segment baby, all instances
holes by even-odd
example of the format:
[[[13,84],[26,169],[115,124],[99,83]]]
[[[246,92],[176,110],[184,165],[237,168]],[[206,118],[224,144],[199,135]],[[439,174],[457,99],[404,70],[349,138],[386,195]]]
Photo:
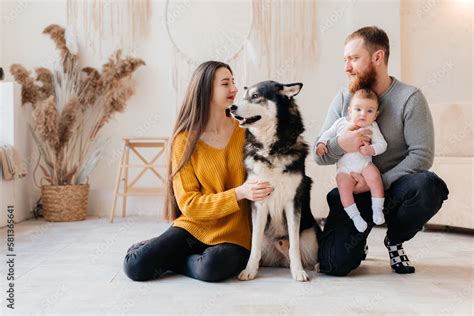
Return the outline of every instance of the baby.
[[[372,131],[371,139],[371,143],[366,142],[360,147],[359,152],[353,152],[344,154],[336,164],[337,168],[336,180],[343,207],[359,232],[363,232],[367,229],[367,224],[361,216],[359,211],[354,201],[353,192],[360,176],[364,178],[371,192],[372,198],[373,222],[377,225],[383,224],[385,220],[383,212],[384,198],[384,188],[380,173],[376,166],[372,162],[372,156],[381,154],[386,150],[387,144],[375,120],[379,114],[378,109],[379,104],[377,96],[371,89],[360,89],[354,93],[348,108],[349,117],[343,117],[339,119],[326,131],[319,138],[316,150],[316,154],[320,156],[328,152],[326,144],[329,139],[336,136],[349,127],[355,125],[361,129],[367,129]]]

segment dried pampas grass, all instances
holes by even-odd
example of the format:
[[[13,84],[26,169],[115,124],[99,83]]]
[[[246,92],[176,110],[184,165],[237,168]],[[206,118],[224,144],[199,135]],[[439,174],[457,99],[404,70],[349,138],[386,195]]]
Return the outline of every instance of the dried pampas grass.
[[[54,90],[53,83],[53,76],[52,72],[48,69],[43,67],[40,67],[35,69],[36,75],[37,73],[36,80],[36,81],[41,83],[41,87],[38,90],[38,98],[41,100],[53,95]]]
[[[81,106],[77,97],[75,95],[69,99],[62,112],[59,122],[58,130],[59,142],[59,148],[63,147],[69,140],[73,135],[74,130],[75,130],[78,117],[78,113],[81,109]]]
[[[102,94],[102,90],[103,86],[101,76],[99,72],[94,68],[90,67],[86,67],[81,70],[85,75],[81,80],[81,88],[80,88],[83,93],[83,103],[86,107],[94,104],[99,96]]]
[[[21,95],[22,99],[22,104],[31,103],[34,108],[39,96],[39,87],[35,85],[34,80],[30,76],[30,72],[25,69],[22,65],[14,64],[10,66],[10,71],[14,78],[18,83],[22,85]]]
[[[56,24],[52,24],[48,26],[43,30],[43,34],[48,34],[51,38],[56,46],[59,50],[64,61],[71,59],[75,59],[77,57],[76,56],[72,54],[69,50],[68,46],[66,44],[66,39],[65,35],[66,31],[63,27]]]
[[[33,112],[33,118],[35,123],[35,127],[38,134],[41,140],[49,146],[50,148],[55,150],[59,145],[58,122],[58,113],[55,105],[54,96],[47,97],[48,98],[38,102],[36,107]]]
[[[48,34],[54,42],[56,46],[60,51],[63,56],[69,53],[69,50],[67,49],[65,37],[65,29],[59,25],[53,24],[48,26],[43,30],[43,34]]]
[[[50,25],[44,29],[43,33],[48,34],[55,43],[61,54],[61,67],[53,72],[48,69],[40,67],[35,69],[36,78],[32,77],[30,72],[21,65],[17,64],[12,65],[10,70],[16,81],[22,85],[22,104],[31,103],[34,126],[30,128],[33,138],[39,149],[44,163],[41,167],[45,179],[53,185],[80,184],[84,183],[104,152],[107,142],[101,141],[99,146],[95,145],[101,130],[116,112],[124,112],[128,100],[135,93],[135,85],[132,79],[133,73],[141,66],[145,65],[143,60],[131,57],[123,57],[119,49],[103,66],[101,72],[91,67],[80,67],[77,56],[70,51],[67,45],[65,37],[65,29],[58,25]]]
[[[63,68],[65,69],[65,73],[71,71],[72,65],[78,61],[75,55],[71,53],[67,45],[66,46],[65,29],[57,24],[53,24],[46,27],[43,31],[44,34],[48,34],[54,42],[59,50],[63,61]]]
[[[130,84],[125,83],[121,83],[120,87],[113,89],[108,90],[103,97],[103,99],[105,106],[95,127],[91,137],[95,137],[100,130],[112,117],[116,112],[122,112],[125,110],[127,101],[134,93],[134,87]]]
[[[112,85],[116,84],[122,79],[128,77],[139,67],[145,64],[143,60],[135,58],[129,57],[122,59],[121,54],[123,53],[119,49],[114,56],[110,57],[108,63],[104,64],[102,69],[103,73],[103,79],[107,84]]]

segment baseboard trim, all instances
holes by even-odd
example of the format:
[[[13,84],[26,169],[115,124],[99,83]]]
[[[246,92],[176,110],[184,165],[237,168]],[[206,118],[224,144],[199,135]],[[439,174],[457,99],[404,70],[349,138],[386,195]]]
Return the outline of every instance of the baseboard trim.
[[[423,231],[438,231],[450,233],[454,233],[468,235],[474,235],[474,229],[467,228],[463,227],[459,227],[446,225],[434,224],[425,224],[423,228]]]

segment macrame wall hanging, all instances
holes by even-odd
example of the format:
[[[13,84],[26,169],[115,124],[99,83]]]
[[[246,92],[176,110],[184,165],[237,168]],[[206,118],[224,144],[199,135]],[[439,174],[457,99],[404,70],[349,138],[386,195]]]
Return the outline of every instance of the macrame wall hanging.
[[[258,65],[267,77],[266,79],[281,80],[297,80],[300,75],[301,71],[308,67],[308,63],[314,62],[316,58],[316,36],[317,32],[316,17],[316,1],[268,0],[258,0],[253,2],[253,26],[250,40],[256,47],[258,59]]]
[[[85,43],[94,53],[102,58],[104,54],[108,56],[108,52],[103,52],[106,44],[108,50],[113,51],[120,48],[125,54],[133,53],[138,40],[145,38],[150,33],[151,0],[67,0],[67,18],[68,28],[72,26],[77,30],[81,29],[86,36]]]
[[[231,64],[238,87],[269,79],[287,82],[300,80],[301,72],[316,60],[316,1],[266,0],[213,1],[167,0],[165,12],[166,29],[174,49],[174,63],[172,69],[172,83],[176,93],[177,111],[192,72],[201,63],[208,60],[218,60]]]

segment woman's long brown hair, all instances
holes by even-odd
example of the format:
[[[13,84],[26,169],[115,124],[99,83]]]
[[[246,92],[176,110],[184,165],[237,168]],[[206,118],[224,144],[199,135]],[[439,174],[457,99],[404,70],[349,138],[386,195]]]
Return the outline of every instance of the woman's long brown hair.
[[[216,71],[222,67],[226,67],[232,73],[230,66],[224,63],[215,61],[208,61],[198,66],[194,72],[187,88],[183,102],[175,124],[169,144],[169,159],[167,177],[164,216],[165,219],[171,221],[175,219],[181,215],[174,193],[172,181],[174,176],[188,163],[195,149],[196,145],[208,122],[210,111],[210,105],[213,92],[213,86]],[[183,154],[173,171],[172,160],[172,154],[173,144],[176,136],[183,132],[187,132],[187,143]]]

